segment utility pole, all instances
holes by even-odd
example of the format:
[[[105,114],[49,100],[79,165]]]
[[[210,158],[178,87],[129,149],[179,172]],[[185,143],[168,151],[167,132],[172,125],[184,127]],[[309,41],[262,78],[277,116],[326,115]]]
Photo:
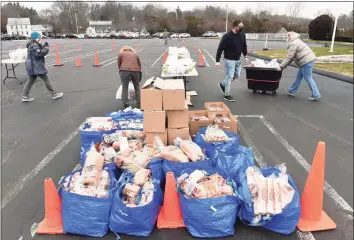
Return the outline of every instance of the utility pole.
[[[228,30],[228,4],[226,4],[226,24],[225,28],[226,26],[225,31],[227,34]]]
[[[332,54],[333,50],[335,37],[337,25],[338,18],[338,14],[336,14],[335,19],[334,26],[333,30],[332,39],[331,47],[329,52],[331,52]]]
[[[76,13],[75,11],[75,15],[76,27],[77,33],[78,35],[78,30],[77,17]]]
[[[176,32],[178,36],[179,39],[178,28],[178,14],[177,9],[179,9],[178,5],[175,11],[176,11]]]

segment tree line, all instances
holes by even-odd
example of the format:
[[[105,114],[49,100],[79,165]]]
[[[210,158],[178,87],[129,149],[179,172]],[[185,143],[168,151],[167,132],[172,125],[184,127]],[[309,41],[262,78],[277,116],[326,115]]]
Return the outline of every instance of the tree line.
[[[273,10],[260,7],[256,10],[246,9],[240,13],[232,9],[226,7],[207,5],[201,8],[197,8],[187,11],[183,11],[178,7],[172,11],[157,3],[148,3],[142,6],[138,6],[131,3],[121,2],[113,2],[95,3],[76,1],[58,1],[52,3],[51,7],[43,10],[38,13],[35,9],[21,6],[19,3],[8,3],[2,6],[1,32],[6,32],[7,17],[29,17],[31,20],[31,24],[46,24],[51,25],[54,33],[76,33],[76,19],[78,24],[79,33],[84,33],[88,26],[89,20],[98,21],[112,21],[112,28],[115,30],[135,30],[146,29],[149,33],[160,32],[166,29],[171,32],[187,32],[194,36],[200,36],[206,31],[225,32],[226,15],[228,15],[228,30],[232,25],[232,21],[236,18],[241,18],[244,24],[246,32],[251,33],[276,33],[283,27],[288,31],[295,31],[301,33],[308,33],[310,23],[312,19],[301,18],[300,13],[302,6],[300,2],[294,3],[289,3],[286,14],[281,15],[275,14]],[[339,17],[338,24],[338,28],[343,28],[347,30],[353,29],[353,12],[347,15],[344,14]]]

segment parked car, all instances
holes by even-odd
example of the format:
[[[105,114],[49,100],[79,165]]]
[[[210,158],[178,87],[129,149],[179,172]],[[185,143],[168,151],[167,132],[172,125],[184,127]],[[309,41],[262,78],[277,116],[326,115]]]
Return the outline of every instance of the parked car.
[[[77,38],[79,37],[75,34],[66,34],[66,38],[71,38],[69,39]]]
[[[182,33],[178,36],[181,38],[187,38],[191,37],[191,35],[187,33]]]
[[[213,31],[208,31],[201,36],[203,37],[218,37],[218,34]]]
[[[148,33],[140,33],[140,37],[142,38],[146,38],[150,37],[150,34]]]
[[[131,38],[138,39],[139,37],[139,33],[135,32],[128,32],[128,34],[129,34],[133,37]]]
[[[8,34],[3,34],[1,38],[3,39],[1,40],[13,40],[14,38],[14,37]]]

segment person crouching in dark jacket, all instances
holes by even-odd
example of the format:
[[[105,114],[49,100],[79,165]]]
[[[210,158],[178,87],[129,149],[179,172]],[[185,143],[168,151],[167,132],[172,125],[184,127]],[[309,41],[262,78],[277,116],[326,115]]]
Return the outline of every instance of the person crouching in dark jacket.
[[[50,82],[47,74],[47,70],[45,67],[45,57],[49,51],[49,46],[47,42],[43,45],[39,42],[42,36],[37,32],[33,32],[31,35],[31,40],[27,44],[27,57],[25,65],[26,65],[26,71],[29,76],[29,78],[24,87],[23,92],[22,102],[30,102],[34,100],[34,98],[29,96],[29,92],[38,76],[43,80],[45,84],[47,89],[49,90],[52,95],[52,99],[62,98],[63,93],[57,93],[53,88]]]

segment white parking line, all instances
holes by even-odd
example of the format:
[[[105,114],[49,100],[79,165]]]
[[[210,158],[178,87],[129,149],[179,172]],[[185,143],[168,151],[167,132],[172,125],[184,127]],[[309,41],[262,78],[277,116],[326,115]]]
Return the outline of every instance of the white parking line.
[[[62,52],[58,52],[61,54],[75,52],[80,50],[78,49],[75,49],[66,51]],[[45,57],[48,57],[57,56],[55,55],[57,54],[50,54]]]
[[[236,115],[236,117],[240,117],[244,116],[249,117],[255,117],[259,118],[262,122],[277,139],[291,154],[300,165],[308,172],[310,171],[311,167],[310,165],[304,158],[293,146],[289,144],[283,136],[275,129],[271,123],[264,118],[264,116],[260,115]],[[329,197],[334,201],[337,206],[353,214],[353,210],[351,206],[336,192],[334,188],[325,181],[324,184],[324,191],[327,195]]]
[[[83,58],[94,55],[96,52],[97,51],[90,53],[76,56],[74,57],[67,58],[66,60],[60,62],[63,63],[68,62],[76,60],[77,57]],[[104,50],[98,51],[98,53],[104,53],[112,50],[110,49],[106,49]],[[54,66],[55,62],[49,63],[50,66],[47,67],[52,67]],[[51,65],[52,63],[53,65]]]
[[[150,67],[151,68],[152,67],[161,59],[164,54],[163,52]]]
[[[117,56],[114,57],[109,59],[105,61],[101,62],[101,64],[108,62],[114,59],[116,60],[117,58]]]
[[[214,57],[205,49],[204,50],[210,57],[214,62],[215,64],[216,62],[216,61]]]
[[[84,122],[81,124],[62,141],[57,147],[41,160],[41,162],[25,176],[24,177],[20,177],[18,181],[13,184],[13,188],[3,195],[2,199],[1,208],[4,208],[8,203],[12,201],[25,186],[33,178],[51,161],[78,133],[80,128],[80,126],[84,124]]]
[[[309,164],[299,152],[285,140],[285,138],[278,132],[276,130],[269,121],[268,121],[263,117],[262,116],[261,120],[264,124],[273,134],[278,140],[293,156],[302,167],[308,172],[310,171],[311,167]],[[325,181],[324,186],[324,192],[335,202],[337,206],[349,212],[353,213],[353,210],[351,206],[334,190],[334,188]]]
[[[253,150],[254,156],[254,157],[256,161],[260,167],[265,167],[266,163],[264,162],[263,157],[255,146],[248,133],[239,119],[240,117],[251,118],[264,118],[263,115],[236,115],[234,116],[238,118],[238,126],[244,140],[248,146],[249,147]],[[298,230],[296,230],[297,235],[300,240],[316,240],[311,232],[302,232]]]

